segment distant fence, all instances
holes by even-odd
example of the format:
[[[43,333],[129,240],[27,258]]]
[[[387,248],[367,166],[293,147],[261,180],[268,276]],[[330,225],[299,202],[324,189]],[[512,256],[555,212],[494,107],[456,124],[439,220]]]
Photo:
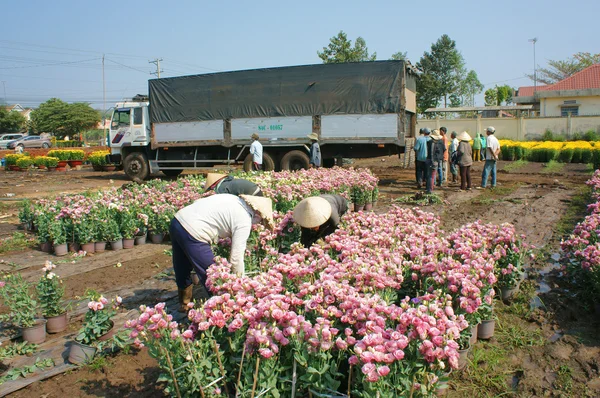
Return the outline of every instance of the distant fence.
[[[494,126],[496,130],[496,134],[499,138],[517,140],[533,140],[539,138],[548,130],[558,134],[563,134],[568,137],[576,133],[584,133],[590,131],[600,134],[600,116],[570,116],[566,117],[539,117],[531,118],[527,117],[511,118],[479,118],[443,119],[439,118],[433,119],[417,119],[417,130],[424,127],[435,129],[445,126],[449,133],[453,131],[459,133],[466,131],[473,136],[477,133],[483,133],[487,126]]]

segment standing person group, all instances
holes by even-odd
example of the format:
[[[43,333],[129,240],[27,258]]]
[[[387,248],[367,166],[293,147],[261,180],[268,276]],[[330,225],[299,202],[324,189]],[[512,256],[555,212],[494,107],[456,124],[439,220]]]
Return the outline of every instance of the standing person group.
[[[460,173],[460,191],[472,190],[471,177],[471,168],[474,162],[485,160],[482,176],[482,182],[478,189],[486,188],[488,180],[491,176],[491,187],[495,188],[497,184],[496,178],[497,174],[496,164],[500,153],[500,145],[498,139],[494,136],[495,128],[491,126],[486,128],[486,138],[478,134],[473,138],[465,131],[458,136],[456,132],[452,132],[450,141],[446,141],[446,127],[441,128],[432,132],[427,128],[421,128],[419,137],[416,141],[414,148],[416,161],[416,176],[417,188],[421,189],[425,184],[426,193],[431,194],[434,185],[441,186],[447,179],[447,170],[449,166],[452,176],[452,183],[457,182]]]
[[[426,194],[431,194],[436,183],[436,176],[440,175],[440,179],[437,185],[441,187],[444,180],[444,170],[448,167],[443,165],[448,159],[447,153],[448,149],[445,142],[447,142],[441,134],[439,130],[431,130],[423,127],[420,131],[420,137],[416,140],[414,148],[415,154],[416,176],[417,188],[420,189],[425,185]],[[444,133],[447,130],[443,128]]]

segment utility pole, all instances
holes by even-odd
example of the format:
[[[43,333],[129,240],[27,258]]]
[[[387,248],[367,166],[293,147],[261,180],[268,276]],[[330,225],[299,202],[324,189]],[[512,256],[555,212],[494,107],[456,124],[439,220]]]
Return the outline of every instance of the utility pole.
[[[154,60],[148,62],[156,65],[156,72],[150,72],[150,74],[155,75],[159,78],[160,78],[160,73],[163,72],[160,68],[160,62],[164,59],[159,59],[158,58]]]
[[[536,61],[535,46],[538,39],[539,38],[535,37],[532,39],[528,39],[530,40],[528,41],[533,43],[533,49],[534,69],[534,96],[537,90],[537,74]]]
[[[102,70],[103,92],[103,115],[102,119],[103,141],[105,145],[107,142],[105,124],[106,126],[105,118],[106,120],[106,95],[105,74],[105,67],[104,69],[105,61],[105,56],[103,53],[102,60]]]

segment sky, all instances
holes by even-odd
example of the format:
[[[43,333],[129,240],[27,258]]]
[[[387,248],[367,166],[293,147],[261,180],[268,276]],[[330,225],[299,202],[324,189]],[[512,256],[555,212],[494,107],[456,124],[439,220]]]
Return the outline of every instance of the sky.
[[[4,0],[0,16],[0,101],[32,108],[54,96],[68,102],[88,102],[98,109],[103,109],[102,56],[105,63],[106,108],[112,107],[117,101],[148,92],[147,83],[156,67],[148,61],[161,58],[161,77],[166,77],[256,68],[322,63],[316,54],[342,29],[353,42],[359,36],[364,37],[370,53],[376,52],[379,60],[389,59],[396,51],[407,51],[409,59],[414,65],[440,36],[448,34],[464,57],[468,70],[475,70],[486,88],[507,84],[516,87],[534,84],[524,75],[534,71],[533,46],[529,39],[538,38],[535,48],[537,65],[544,67],[549,59],[565,59],[578,52],[600,53],[596,19],[600,12],[600,0],[583,0],[571,4],[554,0],[502,1],[388,1],[264,1],[190,1],[112,1],[32,0],[21,2]],[[476,96],[476,105],[483,105],[483,95]]]

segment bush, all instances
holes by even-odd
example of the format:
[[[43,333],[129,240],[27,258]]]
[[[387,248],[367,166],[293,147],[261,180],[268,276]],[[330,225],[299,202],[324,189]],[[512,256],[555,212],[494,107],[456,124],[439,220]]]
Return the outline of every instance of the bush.
[[[581,163],[588,164],[586,163],[591,163],[593,159],[593,154],[591,149],[582,149],[581,156]]]
[[[42,166],[46,166],[46,157],[42,156],[38,156],[33,159],[34,163],[35,166],[37,167]]]
[[[65,152],[69,152],[69,159],[67,160],[82,161],[83,161],[85,156],[85,154],[83,150],[69,150]]]
[[[19,168],[24,169],[31,167],[33,164],[33,159],[29,157],[23,156],[16,161],[16,164]]]
[[[540,140],[541,141],[554,141],[554,135],[552,131],[548,129],[547,129],[542,136]]]
[[[571,162],[574,163],[581,163],[582,153],[583,148],[575,148],[573,154]]]
[[[566,163],[571,163],[574,153],[577,150],[571,149],[565,149],[561,150],[558,156],[558,160],[561,162]]]
[[[102,166],[106,164],[106,157],[109,153],[109,151],[96,151],[91,153],[90,153],[87,158],[88,161],[93,165],[98,166]]]
[[[55,157],[47,156],[49,157],[45,157],[45,163],[46,167],[57,167],[58,165],[59,159]]]
[[[67,141],[57,140],[54,145],[58,148],[81,147],[83,147],[83,142],[74,140]]]
[[[505,160],[510,161],[514,161],[515,159],[515,147],[513,146],[502,146],[501,149],[502,159]]]
[[[16,165],[19,158],[24,157],[24,155],[16,154],[8,154],[10,155],[6,155],[5,160],[7,166],[14,165]]]
[[[59,161],[68,161],[70,156],[70,155],[69,151],[65,150],[52,150],[48,152],[47,156],[52,157],[58,158]]]
[[[583,135],[583,140],[588,141],[599,141],[600,139],[600,134],[597,133],[593,130],[587,130]]]

